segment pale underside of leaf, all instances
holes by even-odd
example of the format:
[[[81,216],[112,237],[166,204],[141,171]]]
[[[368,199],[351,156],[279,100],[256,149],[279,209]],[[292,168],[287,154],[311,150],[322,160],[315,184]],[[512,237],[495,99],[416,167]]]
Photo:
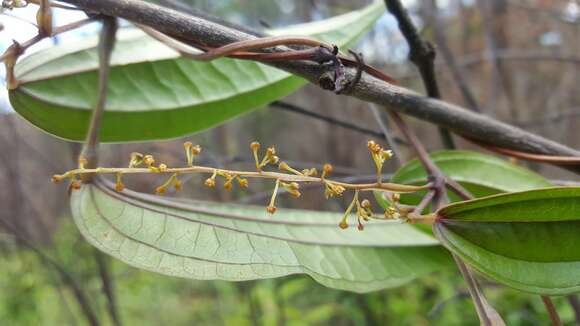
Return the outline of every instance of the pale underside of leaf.
[[[370,224],[362,233],[354,229],[342,230],[336,226],[341,214],[286,210],[282,210],[272,217],[266,214],[264,208],[229,206],[193,201],[193,206],[180,203],[172,204],[154,197],[130,192],[118,194],[99,182],[97,185],[83,185],[82,189],[73,193],[71,203],[74,219],[81,232],[93,245],[111,255],[136,267],[164,274],[196,279],[216,279],[236,281],[277,277],[293,274],[307,274],[326,286],[360,292],[372,291],[401,285],[419,276],[447,267],[450,258],[435,239],[406,225],[387,223]]]

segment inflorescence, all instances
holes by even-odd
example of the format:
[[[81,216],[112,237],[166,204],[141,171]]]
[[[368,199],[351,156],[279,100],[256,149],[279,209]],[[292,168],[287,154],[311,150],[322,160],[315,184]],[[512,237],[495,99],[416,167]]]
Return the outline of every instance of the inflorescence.
[[[339,224],[339,228],[346,229],[349,225],[348,221],[354,212],[356,216],[358,230],[364,230],[364,223],[372,219],[379,220],[391,220],[395,219],[409,221],[412,210],[399,204],[400,193],[407,193],[427,189],[431,185],[417,186],[404,185],[382,182],[381,178],[384,162],[392,156],[392,151],[384,149],[378,144],[371,140],[367,145],[376,168],[377,178],[376,183],[359,184],[334,181],[328,178],[333,170],[332,165],[325,164],[320,175],[315,168],[299,170],[293,168],[286,162],[280,160],[274,147],[268,147],[262,154],[260,142],[252,142],[250,146],[255,162],[256,171],[238,171],[193,165],[195,158],[201,154],[202,148],[189,142],[184,143],[186,167],[169,167],[165,164],[157,163],[153,155],[145,155],[137,152],[131,153],[129,163],[126,168],[108,168],[98,167],[94,169],[86,169],[87,160],[81,157],[79,161],[79,168],[67,172],[61,175],[54,175],[51,180],[56,183],[66,180],[70,180],[70,189],[75,190],[81,187],[79,176],[85,173],[106,174],[116,174],[115,190],[120,192],[125,189],[122,179],[125,174],[140,173],[147,173],[170,174],[165,182],[160,185],[155,189],[155,193],[163,195],[171,188],[179,191],[183,185],[179,177],[183,174],[198,173],[211,175],[203,182],[206,187],[213,188],[218,184],[218,179],[223,179],[223,188],[230,191],[236,184],[241,188],[248,188],[249,184],[248,178],[261,178],[275,180],[274,189],[266,210],[272,215],[277,211],[276,200],[278,192],[282,189],[296,199],[301,196],[300,187],[301,183],[318,183],[324,186],[324,194],[326,198],[341,197],[348,190],[354,191],[353,198]],[[373,210],[371,203],[368,199],[360,199],[360,191],[378,191],[388,193],[392,204],[381,214],[376,214]],[[276,166],[279,171],[266,171],[266,168]]]

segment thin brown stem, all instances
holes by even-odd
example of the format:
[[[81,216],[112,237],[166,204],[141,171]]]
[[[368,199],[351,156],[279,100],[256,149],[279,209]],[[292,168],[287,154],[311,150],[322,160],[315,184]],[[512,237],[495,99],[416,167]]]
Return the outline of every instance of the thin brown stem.
[[[500,147],[485,144],[481,142],[476,142],[481,146],[487,149],[500,154],[506,155],[520,159],[537,162],[548,163],[560,165],[580,165],[580,157],[572,156],[560,156],[544,155],[528,153]]]
[[[94,252],[95,261],[97,265],[98,269],[99,275],[101,279],[102,290],[107,300],[107,309],[113,325],[116,326],[120,326],[122,325],[119,313],[117,308],[116,299],[114,288],[114,279],[110,271],[109,258],[99,251],[95,249]]]
[[[431,0],[426,2],[427,6],[430,9],[427,15],[431,23],[435,41],[437,43],[438,49],[441,54],[453,77],[453,79],[460,91],[462,96],[463,97],[468,108],[472,109],[473,111],[480,112],[476,99],[467,82],[465,76],[465,74],[457,63],[453,54],[448,44],[446,35],[445,34],[445,29],[439,18],[438,6],[436,0]]]
[[[574,312],[575,320],[576,324],[580,325],[580,299],[579,301],[577,294],[567,295],[567,299]]]
[[[452,191],[458,195],[461,199],[465,200],[469,200],[474,198],[473,195],[457,182],[456,181],[449,178],[446,178],[445,182],[447,187]]]
[[[356,84],[361,77],[363,71],[390,84],[399,84],[396,80],[371,66],[362,63],[355,57],[355,61],[340,53],[333,53],[334,46],[330,44],[308,37],[284,36],[266,36],[259,38],[234,42],[220,47],[212,48],[202,43],[197,43],[190,41],[185,43],[146,25],[135,24],[147,34],[176,51],[184,57],[194,60],[209,61],[225,57],[266,62],[306,60],[313,61],[320,63],[338,59],[341,63],[351,67],[357,67],[357,72],[353,79],[352,85]],[[272,48],[276,46],[293,46],[291,45],[310,46],[309,48],[295,50],[290,48],[286,51],[280,52],[247,52],[253,50],[258,50],[262,51],[267,48]],[[206,53],[199,53],[199,49],[204,49]],[[195,47],[190,46],[191,42]]]
[[[469,267],[457,256],[453,254],[453,257],[463,277],[468,285],[468,290],[475,305],[477,313],[479,317],[481,325],[488,326],[505,326],[505,324],[501,317],[493,307],[489,304],[484,296],[478,283]]]
[[[60,9],[73,10],[79,10],[81,9],[71,6],[62,4],[52,1],[51,0],[50,5],[51,7]],[[41,4],[41,0],[27,0],[28,3],[33,3],[31,4],[39,5]]]
[[[52,37],[81,27],[87,24],[95,21],[95,18],[89,18],[81,20],[75,22],[64,25],[63,26],[55,27],[51,35]],[[18,49],[17,54],[19,56],[25,53],[26,50],[32,46],[43,40],[46,36],[39,34],[24,42],[19,43],[17,49]],[[4,61],[8,55],[12,55],[8,51],[0,56],[0,62]]]
[[[563,325],[553,302],[550,297],[546,296],[541,296],[542,301],[548,312],[551,322],[553,326],[561,326]]]
[[[434,190],[430,190],[421,200],[419,204],[413,209],[413,213],[414,212],[418,214],[421,214],[426,207],[431,203],[435,194],[435,192]]]
[[[333,118],[334,117],[327,116],[308,110],[297,105],[282,101],[275,101],[271,103],[270,102],[269,106],[286,111],[304,115],[330,124],[371,136],[378,138],[386,139],[386,137],[383,133],[362,127],[361,127],[350,122]],[[395,139],[395,141],[401,142],[401,139]],[[392,148],[392,145],[390,141],[389,142]]]
[[[399,149],[398,144],[405,143],[405,142],[398,138],[394,137],[389,129],[389,123],[388,114],[387,110],[381,109],[373,104],[368,104],[374,116],[376,121],[380,128],[389,147],[393,151],[396,163],[397,168],[403,166],[403,158]]]
[[[439,168],[434,163],[431,159],[428,153],[416,135],[400,116],[400,115],[395,112],[390,112],[391,118],[399,128],[407,140],[416,151],[418,159],[425,168],[430,177],[433,179],[433,188],[435,192],[433,199],[433,210],[437,210],[440,206],[449,202],[445,185],[445,180],[446,178]]]

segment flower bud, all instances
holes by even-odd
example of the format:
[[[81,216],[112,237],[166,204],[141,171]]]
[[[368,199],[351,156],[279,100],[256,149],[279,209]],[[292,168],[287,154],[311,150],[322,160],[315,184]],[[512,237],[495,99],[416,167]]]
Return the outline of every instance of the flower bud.
[[[196,145],[191,148],[191,151],[194,156],[195,155],[199,155],[201,153],[202,149],[200,145]]]
[[[276,212],[277,208],[275,206],[269,205],[266,209],[269,214],[274,214]]]
[[[257,152],[260,148],[260,143],[255,141],[250,144],[250,146],[251,150]]]
[[[209,178],[205,180],[204,185],[210,188],[211,188],[215,187],[216,183],[214,178]]]

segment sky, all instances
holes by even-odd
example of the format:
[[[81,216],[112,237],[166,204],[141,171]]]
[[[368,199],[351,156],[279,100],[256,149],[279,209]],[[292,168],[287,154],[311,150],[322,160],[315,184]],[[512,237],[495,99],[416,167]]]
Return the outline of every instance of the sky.
[[[36,11],[38,7],[34,5],[29,5],[28,7],[5,11],[0,17],[0,23],[4,28],[0,33],[0,53],[2,53],[12,44],[13,40],[23,42],[33,37],[37,34],[37,28],[29,22],[36,22]],[[70,42],[94,34],[99,28],[97,23],[92,23],[74,31],[62,34],[53,39],[46,39],[31,48],[27,51],[26,55],[51,46],[55,43],[66,42]],[[54,17],[54,25],[59,26],[86,18],[85,14],[79,11],[65,10],[56,9],[53,13]],[[8,96],[5,84],[5,69],[2,63],[0,69],[1,82],[0,87],[0,112],[12,111],[8,101]]]

